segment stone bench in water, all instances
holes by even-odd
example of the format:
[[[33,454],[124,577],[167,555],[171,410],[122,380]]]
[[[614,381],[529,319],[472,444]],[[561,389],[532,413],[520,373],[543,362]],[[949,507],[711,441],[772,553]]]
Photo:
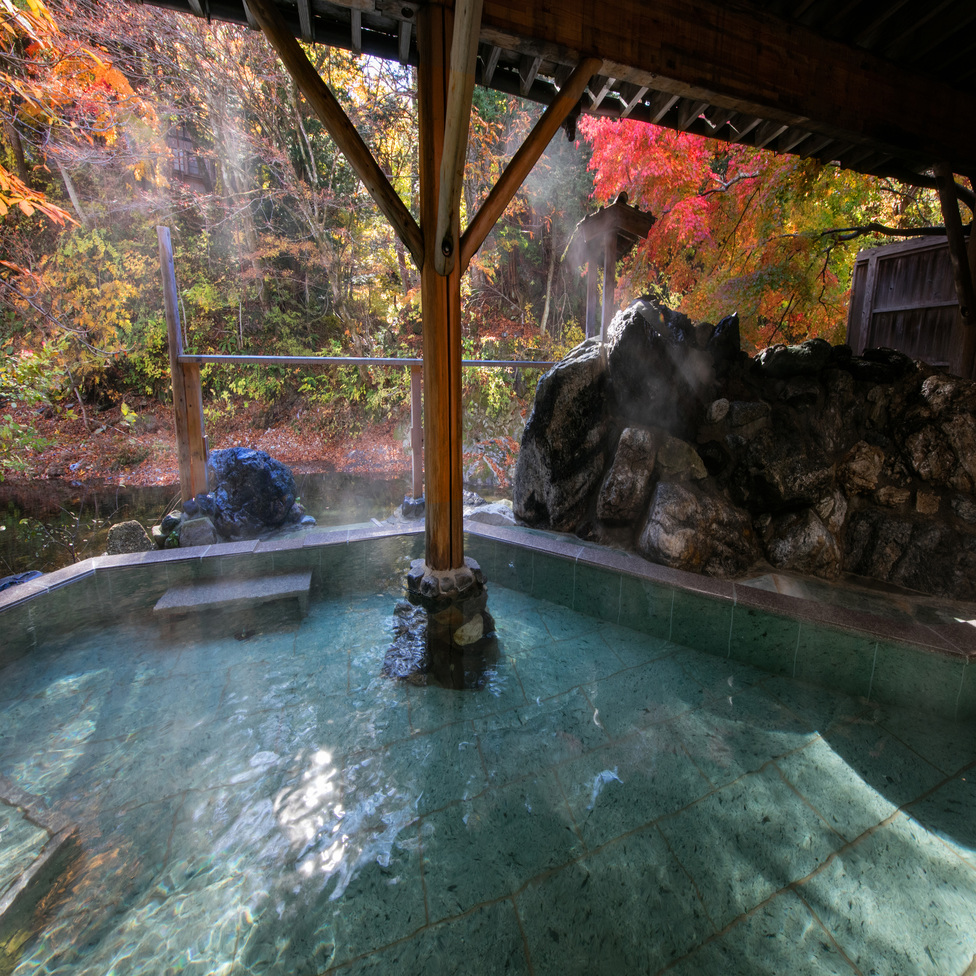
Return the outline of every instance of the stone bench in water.
[[[193,583],[176,586],[167,590],[154,606],[154,615],[172,628],[174,624],[191,616],[203,613],[238,611],[247,612],[261,605],[295,599],[301,617],[307,614],[312,571],[308,570],[272,576],[244,578],[199,580]]]

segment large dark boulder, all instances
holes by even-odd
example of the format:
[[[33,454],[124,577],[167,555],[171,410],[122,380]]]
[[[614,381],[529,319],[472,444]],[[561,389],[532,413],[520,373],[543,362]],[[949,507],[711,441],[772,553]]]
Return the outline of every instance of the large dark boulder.
[[[830,578],[847,571],[945,596],[976,600],[976,382],[943,375],[890,349],[860,353],[816,339],[769,348],[753,360],[739,349],[737,317],[699,324],[646,298],[614,316],[604,345],[589,339],[543,378],[517,463],[514,512],[522,521],[629,548],[668,566],[715,575],[734,576],[764,566]]]
[[[545,374],[538,383],[535,402],[524,432],[513,484],[513,506],[516,516],[530,524],[566,531],[571,531],[585,514],[591,494],[601,480],[606,459],[607,422],[605,418],[606,366],[599,339],[592,338],[581,343],[563,360]]]
[[[647,299],[641,299],[615,316],[608,328],[606,352],[609,382],[617,418],[627,426],[659,427],[683,437],[692,429],[709,397],[714,375],[711,355],[694,347],[695,331],[687,317]]]
[[[198,497],[201,512],[211,517],[218,535],[226,539],[250,538],[294,520],[300,520],[303,514],[294,510],[297,492],[295,481],[290,469],[263,451],[240,447],[211,451],[207,463],[210,504]]]

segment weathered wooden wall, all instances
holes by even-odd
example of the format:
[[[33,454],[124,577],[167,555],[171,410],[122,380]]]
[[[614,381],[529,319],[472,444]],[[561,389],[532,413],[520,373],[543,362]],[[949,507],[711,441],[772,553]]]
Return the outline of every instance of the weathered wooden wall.
[[[847,340],[857,354],[867,348],[888,347],[961,375],[962,327],[946,239],[925,237],[877,248],[862,250],[856,259],[847,324]]]

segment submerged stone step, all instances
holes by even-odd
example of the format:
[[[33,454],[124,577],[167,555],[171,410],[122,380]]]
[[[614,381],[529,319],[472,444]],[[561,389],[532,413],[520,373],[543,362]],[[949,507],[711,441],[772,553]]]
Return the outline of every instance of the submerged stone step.
[[[194,614],[207,612],[249,610],[262,604],[295,599],[302,617],[307,613],[309,592],[311,583],[311,571],[307,570],[271,576],[244,578],[199,580],[193,583],[176,586],[167,590],[154,606],[154,613],[159,619],[172,621]]]
[[[0,775],[0,971],[7,972],[6,963],[14,959],[20,947],[31,934],[34,910],[66,877],[71,863],[80,850],[78,828],[61,816],[46,809],[42,800],[20,789],[15,783]]]

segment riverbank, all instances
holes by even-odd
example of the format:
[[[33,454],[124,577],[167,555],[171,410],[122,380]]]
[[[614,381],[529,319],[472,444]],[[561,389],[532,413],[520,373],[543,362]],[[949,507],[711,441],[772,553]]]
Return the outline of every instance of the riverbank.
[[[2,471],[4,484],[36,486],[37,481],[60,481],[77,488],[85,485],[139,487],[177,484],[179,479],[172,407],[150,401],[124,411],[120,407],[88,412],[87,420],[73,413],[25,409],[10,411],[18,423],[30,426],[47,445],[27,453],[28,472]],[[335,472],[391,479],[409,474],[412,460],[403,442],[409,421],[396,417],[357,429],[325,430],[314,411],[270,419],[266,411],[246,410],[206,418],[210,449],[243,445],[268,452],[299,475]]]

